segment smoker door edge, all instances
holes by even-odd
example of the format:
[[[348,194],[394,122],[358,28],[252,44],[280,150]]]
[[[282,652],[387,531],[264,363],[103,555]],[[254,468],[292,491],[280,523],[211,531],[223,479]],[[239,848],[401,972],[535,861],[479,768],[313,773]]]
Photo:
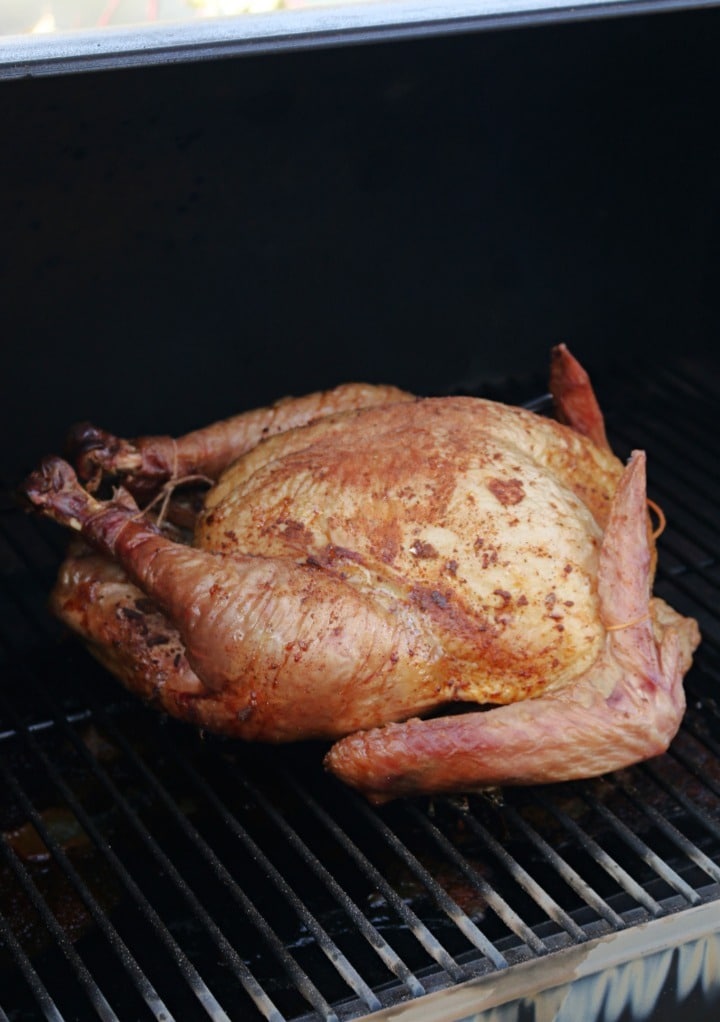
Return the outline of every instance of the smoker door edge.
[[[542,1018],[595,1020],[603,1006],[604,996],[610,988],[607,978],[614,973],[635,1016],[648,1019],[653,1008],[652,999],[659,996],[670,969],[675,949],[688,949],[687,959],[696,963],[691,977],[684,962],[683,969],[686,984],[701,983],[705,994],[720,995],[720,977],[714,967],[720,959],[720,903],[714,901],[574,946],[444,990],[429,994],[420,1000],[384,1009],[372,1015],[372,1022],[481,1022],[484,1013],[521,1000],[533,1001],[555,991],[556,1012]],[[602,985],[586,984],[579,998],[580,980],[605,979]],[[577,992],[572,1004],[567,1004],[570,990]],[[628,974],[618,973],[624,966],[632,971]],[[515,1016],[508,1011],[507,1022]]]
[[[661,12],[718,5],[714,0],[508,0],[399,0],[392,2],[317,7],[235,17],[201,18],[185,21],[33,35],[0,36],[0,79],[61,75],[75,72],[188,62],[223,57],[445,35],[506,26]]]

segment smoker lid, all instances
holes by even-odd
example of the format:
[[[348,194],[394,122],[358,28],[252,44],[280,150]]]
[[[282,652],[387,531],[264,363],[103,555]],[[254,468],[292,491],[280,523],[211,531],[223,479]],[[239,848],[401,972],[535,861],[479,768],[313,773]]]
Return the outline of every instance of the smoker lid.
[[[84,71],[182,63],[217,58],[456,34],[495,28],[592,19],[716,6],[715,0],[539,0],[398,0],[347,5],[340,3],[258,14],[184,20],[46,33],[0,36],[0,79],[61,75]]]

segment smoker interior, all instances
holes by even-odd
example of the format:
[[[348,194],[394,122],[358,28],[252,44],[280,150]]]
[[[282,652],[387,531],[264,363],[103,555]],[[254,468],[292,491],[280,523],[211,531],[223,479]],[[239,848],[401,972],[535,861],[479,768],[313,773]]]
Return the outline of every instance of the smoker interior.
[[[713,45],[719,15],[707,10],[333,50],[5,84],[0,113],[7,153],[1,164],[3,305],[0,543],[0,1016],[12,1019],[354,1019],[403,1011],[403,1018],[469,1018],[486,1007],[500,1019],[559,1017],[522,980],[537,962],[557,988],[553,964],[624,934],[641,935],[625,969],[604,970],[577,1018],[673,1018],[678,1006],[708,1019],[717,1009],[717,926],[686,942],[687,925],[720,899],[720,713],[715,692],[720,664],[716,422],[720,364],[713,346],[717,316],[718,138],[712,114],[720,76]],[[666,513],[656,592],[700,622],[705,640],[687,681],[688,715],[670,751],[657,760],[590,782],[466,797],[398,802],[376,811],[323,773],[321,745],[269,748],[222,741],[160,717],[126,694],[47,614],[46,601],[66,537],[15,507],[11,488],[42,454],[59,448],[69,423],[87,417],[124,435],[184,430],[249,406],[349,379],[385,380],[424,393],[471,392],[545,408],[547,349],[564,339],[592,370],[617,453],[648,450],[651,495]],[[663,946],[653,936],[664,923],[675,928]],[[455,1011],[447,998],[466,989],[469,999]]]
[[[1,698],[0,910],[4,941],[0,1003],[10,1019],[93,1018],[352,1019],[487,975],[499,975],[511,1000],[513,966],[717,901],[720,889],[720,714],[715,691],[720,667],[716,517],[718,453],[702,439],[712,432],[719,393],[694,372],[669,366],[651,373],[625,363],[617,379],[602,379],[613,443],[621,454],[640,444],[652,452],[651,493],[670,521],[663,540],[657,592],[701,622],[705,644],[687,681],[688,715],[669,753],[651,762],[590,782],[476,796],[412,800],[375,810],[322,772],[318,745],[273,749],[218,740],[159,717],[122,692],[74,640],[61,636],[43,608],[63,540],[53,530],[4,503],[1,522],[3,688]],[[646,978],[606,980],[599,1000],[589,1000],[582,1017],[607,1018],[608,1003],[648,1013],[669,983],[676,1011],[679,980],[684,1010],[710,1010],[719,997],[716,941],[685,956],[652,965]],[[634,955],[650,952],[640,939]]]

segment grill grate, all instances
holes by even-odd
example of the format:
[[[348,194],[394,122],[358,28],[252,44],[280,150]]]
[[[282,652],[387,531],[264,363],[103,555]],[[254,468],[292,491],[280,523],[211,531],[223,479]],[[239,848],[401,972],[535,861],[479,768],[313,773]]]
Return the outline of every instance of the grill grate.
[[[322,772],[319,745],[266,749],[208,738],[142,707],[109,678],[47,614],[44,603],[65,540],[51,526],[20,514],[7,498],[0,507],[0,1020],[70,1019],[350,1020],[516,966],[720,899],[720,713],[716,695],[720,668],[720,614],[717,522],[719,454],[706,444],[713,431],[717,397],[711,383],[686,370],[634,375],[626,368],[603,386],[612,442],[622,457],[634,446],[649,449],[651,493],[668,515],[656,590],[677,608],[699,618],[705,641],[687,681],[688,714],[667,756],[587,783],[512,790],[498,796],[417,800],[374,809]]]

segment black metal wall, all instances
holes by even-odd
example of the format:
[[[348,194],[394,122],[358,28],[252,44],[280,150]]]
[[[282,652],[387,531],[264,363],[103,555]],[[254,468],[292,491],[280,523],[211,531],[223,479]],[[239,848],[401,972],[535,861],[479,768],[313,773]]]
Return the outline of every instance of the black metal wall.
[[[549,345],[563,339],[589,362],[634,350],[656,360],[672,349],[711,354],[718,320],[720,134],[718,130],[720,12],[714,9],[346,49],[9,83],[0,86],[1,474],[13,479],[49,449],[57,449],[68,423],[89,417],[120,432],[181,430],[251,405],[351,378],[391,381],[426,393],[503,374],[543,371]]]

